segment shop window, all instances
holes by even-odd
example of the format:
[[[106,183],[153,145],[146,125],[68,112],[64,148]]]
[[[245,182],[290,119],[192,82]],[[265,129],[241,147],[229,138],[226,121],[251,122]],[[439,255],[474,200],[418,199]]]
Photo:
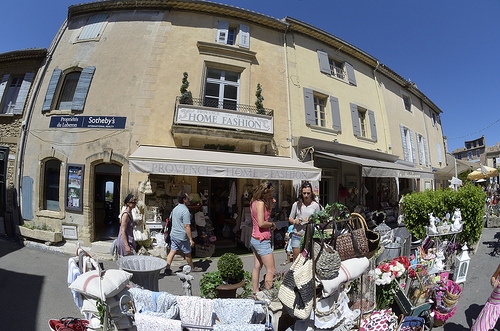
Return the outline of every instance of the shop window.
[[[60,175],[61,161],[57,160],[49,160],[44,163],[43,184],[43,209],[47,210],[60,211],[59,205],[60,193],[59,195],[60,187]]]
[[[17,76],[7,74],[3,76],[0,85],[0,114],[22,114],[29,90],[34,77],[34,73],[26,73],[25,75]]]
[[[204,99],[204,106],[208,107],[233,110],[238,110],[238,103],[240,74],[236,72],[212,68],[207,68]]]
[[[91,66],[83,68],[83,70],[72,70],[65,73],[60,69],[54,69],[53,73],[50,80],[43,105],[42,112],[50,111],[54,109],[59,110],[66,110],[83,111],[84,106],[93,76],[95,71],[95,67]]]

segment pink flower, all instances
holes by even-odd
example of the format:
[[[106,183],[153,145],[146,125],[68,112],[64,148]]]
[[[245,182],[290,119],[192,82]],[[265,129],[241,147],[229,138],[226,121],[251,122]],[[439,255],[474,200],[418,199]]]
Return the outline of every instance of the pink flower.
[[[380,270],[381,268],[381,271],[385,272],[389,272],[390,271],[390,267],[389,264],[385,263],[381,266]]]
[[[412,268],[410,268],[408,272],[408,273],[411,278],[415,278],[416,276],[416,271]]]

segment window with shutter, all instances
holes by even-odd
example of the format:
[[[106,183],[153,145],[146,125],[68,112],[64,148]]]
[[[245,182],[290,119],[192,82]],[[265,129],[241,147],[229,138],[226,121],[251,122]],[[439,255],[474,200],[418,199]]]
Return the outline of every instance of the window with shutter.
[[[409,95],[402,93],[402,98],[404,109],[410,112],[411,112],[411,99]]]
[[[320,72],[327,74],[331,77],[339,79],[345,82],[357,86],[355,74],[353,66],[349,63],[331,56],[326,52],[321,50],[317,50],[318,59],[320,70]]]
[[[337,98],[332,96],[330,96],[330,101],[332,116],[332,128],[340,132],[341,130],[341,120],[340,115],[339,102]]]
[[[99,38],[104,25],[107,19],[108,15],[106,14],[98,14],[92,16],[88,19],[86,24],[83,28],[78,38],[78,41],[90,40],[94,40]]]
[[[23,76],[11,76],[7,78],[6,87],[4,91],[5,95],[3,99],[1,111],[2,114],[10,114],[14,113],[14,110],[16,103],[17,98],[21,89],[22,84],[23,80]]]
[[[249,27],[248,25],[240,24],[239,35],[239,46],[247,48],[249,48],[250,36]]]
[[[13,112],[15,114],[22,114],[26,101],[33,79],[35,75],[34,73],[26,73],[23,78],[21,86],[18,94]]]

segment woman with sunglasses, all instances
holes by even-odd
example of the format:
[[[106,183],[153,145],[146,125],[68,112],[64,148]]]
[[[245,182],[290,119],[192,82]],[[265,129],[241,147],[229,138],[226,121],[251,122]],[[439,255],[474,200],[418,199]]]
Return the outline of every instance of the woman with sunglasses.
[[[290,240],[293,252],[293,260],[295,261],[300,252],[300,243],[301,239],[305,233],[305,226],[308,222],[308,219],[313,213],[321,210],[320,204],[316,202],[316,197],[312,190],[312,186],[310,182],[304,182],[301,187],[299,198],[292,206],[291,212],[289,217],[289,221],[294,227]]]
[[[275,270],[275,264],[274,257],[271,245],[271,230],[275,230],[276,226],[273,222],[269,222],[270,214],[274,203],[273,194],[274,188],[271,183],[264,182],[259,185],[253,196],[250,204],[253,227],[252,232],[252,237],[250,242],[254,257],[254,267],[252,273],[252,284],[254,293],[259,291],[259,276],[263,265],[266,269],[265,282],[265,288],[268,289],[272,287]]]
[[[128,194],[124,201],[125,205],[125,209],[120,217],[121,223],[120,229],[117,240],[117,253],[121,256],[123,256],[135,254],[136,243],[133,236],[133,231],[134,223],[132,215],[132,209],[136,207],[137,202],[137,198],[132,194]]]

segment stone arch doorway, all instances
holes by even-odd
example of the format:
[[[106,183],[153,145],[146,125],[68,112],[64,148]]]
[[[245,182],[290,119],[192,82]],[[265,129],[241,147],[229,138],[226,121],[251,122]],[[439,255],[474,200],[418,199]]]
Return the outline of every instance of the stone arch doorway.
[[[94,226],[95,240],[101,241],[104,240],[112,240],[116,238],[118,234],[120,222],[119,221],[120,205],[120,191],[122,167],[119,165],[108,163],[96,165],[94,173]]]

